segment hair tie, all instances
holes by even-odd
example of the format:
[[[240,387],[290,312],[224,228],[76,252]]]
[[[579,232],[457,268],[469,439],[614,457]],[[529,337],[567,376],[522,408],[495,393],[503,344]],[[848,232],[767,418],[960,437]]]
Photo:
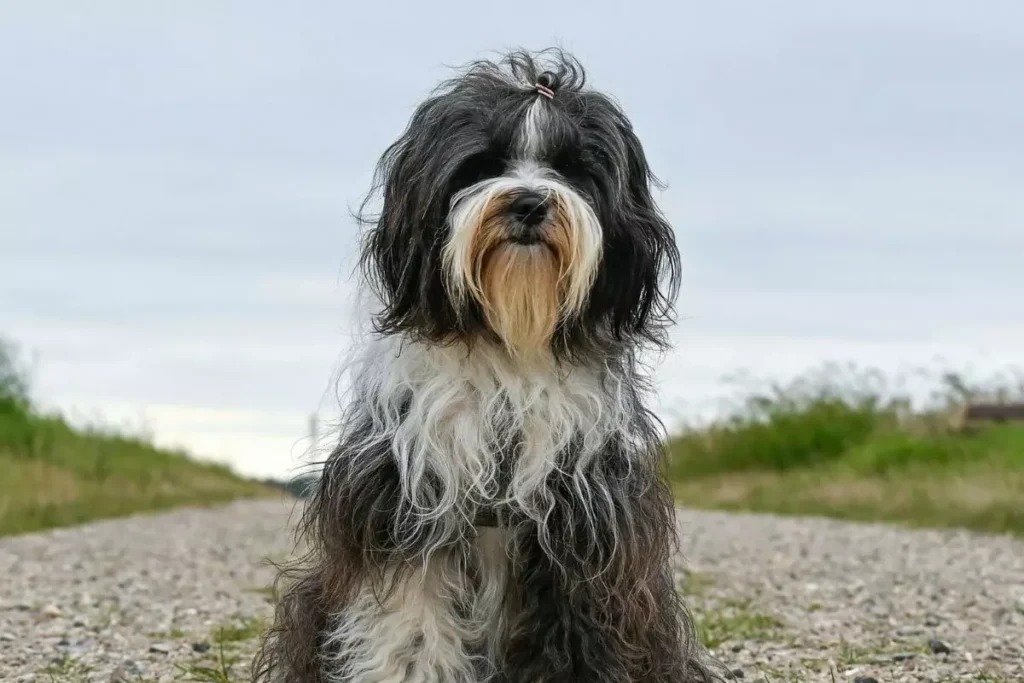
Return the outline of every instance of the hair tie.
[[[534,85],[536,92],[549,99],[553,99],[554,95],[554,91],[548,87],[539,83]]]

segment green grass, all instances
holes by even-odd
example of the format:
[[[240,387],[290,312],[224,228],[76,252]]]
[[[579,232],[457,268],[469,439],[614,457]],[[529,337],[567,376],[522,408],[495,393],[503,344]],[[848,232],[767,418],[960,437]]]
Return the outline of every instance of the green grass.
[[[38,671],[37,680],[44,681],[48,683],[88,683],[93,668],[84,664],[77,659],[66,654],[62,654],[48,665]]]
[[[246,678],[243,673],[237,670],[240,661],[242,657],[237,654],[226,655],[223,642],[219,643],[216,657],[211,662],[193,662],[185,664],[175,664],[184,680],[205,683],[242,683]]]
[[[147,634],[151,639],[158,640],[178,640],[183,639],[187,636],[186,632],[179,628],[174,627],[167,631],[158,631]]]
[[[236,622],[216,628],[211,635],[213,642],[222,645],[226,644],[241,643],[257,639],[266,631],[268,625],[265,620],[253,618],[240,618]]]
[[[766,641],[775,639],[783,627],[783,623],[773,616],[756,611],[751,606],[751,601],[731,601],[715,608],[702,607],[694,610],[697,631],[702,643],[709,649],[715,649],[726,643],[737,641]]]
[[[835,656],[837,663],[844,668],[849,668],[859,665],[869,664],[879,661],[891,664],[895,655],[904,654],[915,656],[923,656],[927,654],[927,648],[921,645],[916,645],[899,642],[883,642],[876,646],[855,645],[845,642],[840,642]]]
[[[679,501],[688,506],[828,516],[869,521],[891,521],[920,526],[956,526],[991,532],[1024,534],[1024,424],[993,425],[969,431],[958,429],[951,418],[968,399],[1018,400],[1024,396],[1024,384],[1016,373],[970,385],[954,373],[940,376],[929,402],[915,406],[904,391],[892,390],[879,373],[829,367],[785,385],[750,388],[726,418],[714,424],[688,429],[670,441],[670,475]]]
[[[243,479],[223,465],[197,462],[183,453],[160,449],[144,440],[101,429],[74,429],[60,416],[40,414],[29,401],[27,375],[19,365],[13,349],[0,341],[0,536],[70,525],[145,511],[159,510],[186,505],[208,505],[245,497],[282,495],[262,484]]]
[[[241,662],[251,661],[248,651],[264,633],[269,624],[265,619],[238,617],[229,624],[218,626],[211,630],[210,640],[215,644],[215,650],[200,656],[187,664],[176,664],[183,680],[204,683],[239,683],[248,679],[246,667]]]

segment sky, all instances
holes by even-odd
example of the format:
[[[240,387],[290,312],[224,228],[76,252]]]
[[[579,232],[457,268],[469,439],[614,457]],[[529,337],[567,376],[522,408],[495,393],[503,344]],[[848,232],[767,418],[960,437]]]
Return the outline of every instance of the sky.
[[[305,462],[311,414],[331,415],[331,380],[346,345],[357,229],[349,214],[368,189],[373,165],[427,92],[455,66],[514,47],[563,46],[585,63],[592,85],[617,97],[633,121],[655,171],[668,186],[658,197],[675,228],[685,264],[674,348],[657,367],[659,413],[671,424],[713,413],[734,387],[721,379],[738,372],[783,379],[830,362],[851,362],[895,373],[911,367],[953,367],[977,374],[1024,364],[1024,15],[1020,0],[859,0],[484,3],[447,1],[386,3],[97,0],[92,3],[0,0],[0,335],[19,344],[32,363],[35,401],[78,421],[140,431],[256,476],[286,476]]]

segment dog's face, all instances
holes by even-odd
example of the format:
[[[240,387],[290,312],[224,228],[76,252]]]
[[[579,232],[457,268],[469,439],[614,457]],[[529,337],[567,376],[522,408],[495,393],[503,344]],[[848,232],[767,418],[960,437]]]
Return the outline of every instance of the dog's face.
[[[642,339],[657,341],[670,312],[679,261],[673,234],[651,197],[652,176],[640,144],[627,118],[608,97],[583,88],[583,72],[576,61],[558,51],[539,54],[514,53],[500,63],[478,62],[459,77],[447,83],[417,109],[403,136],[383,155],[377,174],[384,201],[364,244],[364,266],[385,307],[376,320],[381,330],[410,332],[436,342],[487,336],[518,356],[550,351],[559,354],[580,354]]]

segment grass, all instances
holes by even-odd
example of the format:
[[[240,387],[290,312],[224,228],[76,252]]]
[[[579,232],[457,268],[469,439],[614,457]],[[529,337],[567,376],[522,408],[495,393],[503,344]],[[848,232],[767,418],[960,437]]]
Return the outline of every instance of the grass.
[[[267,628],[268,624],[265,620],[253,618],[241,618],[236,622],[219,627],[212,632],[211,637],[213,642],[221,645],[247,642],[259,638]]]
[[[1013,400],[1024,398],[1024,382],[1016,372],[970,385],[954,373],[939,377],[929,399],[914,403],[906,391],[892,390],[880,373],[830,366],[784,385],[770,384],[749,388],[724,419],[710,425],[688,428],[670,441],[670,475],[679,501],[688,506],[802,515],[809,514],[870,521],[894,521],[916,526],[961,527],[990,532],[1024,534],[1024,424],[998,424],[966,431],[958,428],[950,418],[970,399]]]
[[[13,349],[0,341],[0,536],[35,531],[135,513],[191,505],[208,505],[245,497],[282,495],[263,484],[243,479],[223,465],[197,462],[183,453],[160,449],[144,440],[101,429],[74,429],[61,416],[41,414],[29,401],[27,377]]]
[[[242,653],[255,641],[262,636],[268,625],[266,620],[241,617],[234,622],[214,628],[211,632],[210,640],[217,646],[215,652],[204,655],[189,663],[176,665],[184,680],[205,683],[240,683],[248,678],[243,666],[238,665],[243,659],[248,660]]]
[[[720,595],[711,595],[718,592],[714,580],[708,575],[696,572],[687,572],[677,589],[685,598],[693,611],[698,636],[705,646],[713,650],[726,643],[738,641],[769,641],[777,639],[781,634],[785,624],[776,617],[757,610],[753,599],[732,597],[724,598]]]
[[[194,681],[204,683],[240,683],[246,678],[241,674],[234,671],[242,656],[235,654],[229,655],[225,653],[224,643],[219,643],[217,655],[214,661],[207,663],[193,662],[186,664],[176,664],[177,668],[186,681]]]
[[[838,664],[844,668],[848,668],[880,661],[887,664],[893,662],[893,658],[898,654],[916,657],[927,654],[927,649],[922,645],[914,645],[901,642],[891,642],[883,643],[873,647],[861,645],[855,645],[845,642],[840,642],[836,656]]]
[[[152,632],[147,635],[154,640],[179,640],[184,638],[187,636],[186,632],[179,628],[174,627],[167,631]]]
[[[706,647],[713,650],[719,648],[722,644],[734,641],[763,641],[775,639],[783,625],[776,617],[753,610],[750,601],[729,601],[715,608],[702,607],[694,612],[698,635]]]
[[[703,598],[714,585],[714,580],[708,575],[703,573],[691,571],[686,571],[684,575],[678,583],[677,588],[678,591],[692,598]]]
[[[93,668],[84,664],[77,659],[66,654],[62,654],[51,663],[37,672],[41,676],[46,676],[47,683],[88,683]],[[36,680],[44,680],[38,676]]]

